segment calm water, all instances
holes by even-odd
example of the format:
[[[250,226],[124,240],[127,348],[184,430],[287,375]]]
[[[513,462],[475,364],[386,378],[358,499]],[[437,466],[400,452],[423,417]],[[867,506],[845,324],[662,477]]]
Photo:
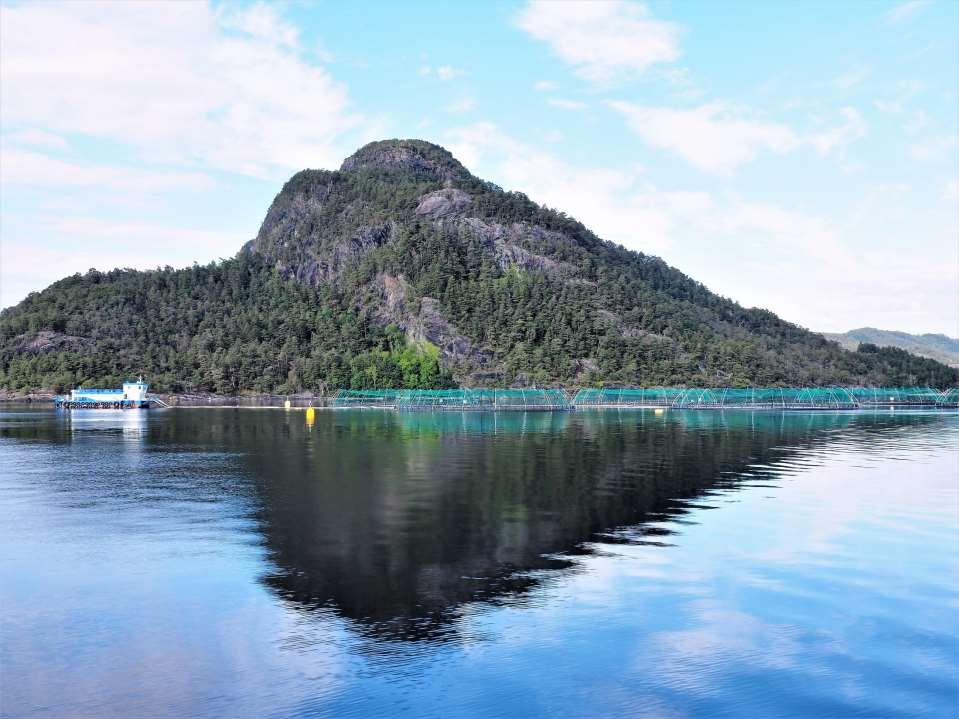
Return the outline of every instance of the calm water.
[[[320,412],[310,428],[302,411],[202,408],[141,413],[2,411],[0,417],[0,708],[6,717],[65,716],[339,717],[405,715],[419,717],[956,716],[959,704],[959,415],[935,412],[856,414],[586,412],[547,414],[405,414],[385,412]]]

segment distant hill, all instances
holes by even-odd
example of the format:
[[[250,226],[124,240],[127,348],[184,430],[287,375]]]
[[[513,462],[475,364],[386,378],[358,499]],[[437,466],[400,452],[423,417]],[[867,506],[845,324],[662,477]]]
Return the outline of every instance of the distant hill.
[[[257,235],[231,260],[183,269],[93,271],[65,278],[0,314],[0,389],[61,389],[78,383],[112,384],[141,372],[158,391],[289,392],[356,387],[441,387],[456,383],[467,385],[677,385],[708,386],[860,384],[949,386],[959,384],[959,370],[902,350],[866,344],[853,353],[764,309],[749,309],[716,294],[658,258],[603,241],[575,219],[475,177],[442,147],[418,140],[389,140],[366,145],[335,170],[305,170],[294,175],[276,196]],[[634,231],[640,245],[646,228],[638,223]]]
[[[851,351],[856,351],[861,343],[867,343],[882,347],[897,347],[917,355],[933,359],[953,367],[959,367],[959,339],[951,338],[943,334],[925,334],[917,335],[904,332],[883,330],[869,327],[864,327],[844,333],[821,333],[827,338],[837,342]]]

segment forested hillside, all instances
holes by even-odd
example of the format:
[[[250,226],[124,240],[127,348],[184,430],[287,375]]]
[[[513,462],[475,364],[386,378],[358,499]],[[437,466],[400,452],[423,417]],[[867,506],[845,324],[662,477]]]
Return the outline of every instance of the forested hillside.
[[[387,141],[364,146],[337,171],[306,170],[290,179],[274,201],[257,236],[235,258],[216,264],[177,270],[92,272],[67,278],[0,314],[0,387],[13,390],[60,389],[80,383],[111,384],[141,371],[157,390],[214,392],[329,390],[341,387],[437,387],[461,384],[796,385],[835,384],[958,384],[959,371],[898,349],[861,345],[855,353],[763,310],[747,309],[716,295],[661,260],[602,241],[574,219],[474,177],[441,147],[418,141]]]
[[[436,347],[407,345],[401,330],[372,323],[343,305],[329,289],[317,289],[286,280],[264,266],[257,256],[246,253],[221,263],[178,270],[93,272],[64,279],[5,314],[0,322],[4,352],[0,380],[3,387],[16,390],[45,388],[60,391],[80,383],[114,385],[141,371],[155,389],[170,391],[205,391],[221,393],[314,390],[352,386],[453,387],[451,375],[440,366]]]

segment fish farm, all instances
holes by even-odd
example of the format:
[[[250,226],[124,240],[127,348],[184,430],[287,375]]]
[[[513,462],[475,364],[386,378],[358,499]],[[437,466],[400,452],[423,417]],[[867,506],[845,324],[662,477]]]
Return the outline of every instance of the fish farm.
[[[340,390],[331,401],[330,406],[340,408],[381,408],[413,411],[466,410],[560,411],[573,409],[570,399],[563,389],[464,389],[442,390]]]
[[[617,409],[668,408],[674,409],[827,410],[885,409],[898,407],[921,408],[959,408],[959,387],[943,391],[928,387],[849,387],[757,388],[584,388],[570,394],[561,389],[473,389],[467,388],[440,390],[339,390],[330,401],[330,407],[340,408],[442,411],[494,410],[537,411],[563,411],[598,408]]]

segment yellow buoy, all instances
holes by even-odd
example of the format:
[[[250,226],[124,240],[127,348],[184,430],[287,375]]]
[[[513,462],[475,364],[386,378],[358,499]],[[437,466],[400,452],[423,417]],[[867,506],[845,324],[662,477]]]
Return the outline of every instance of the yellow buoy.
[[[663,408],[657,408],[653,411],[655,415],[661,415],[665,413],[665,409]]]
[[[312,427],[315,422],[315,409],[312,407],[308,407],[306,411],[306,423],[308,427]]]
[[[288,410],[291,408],[291,402],[288,398],[284,403],[284,407],[287,411]]]

